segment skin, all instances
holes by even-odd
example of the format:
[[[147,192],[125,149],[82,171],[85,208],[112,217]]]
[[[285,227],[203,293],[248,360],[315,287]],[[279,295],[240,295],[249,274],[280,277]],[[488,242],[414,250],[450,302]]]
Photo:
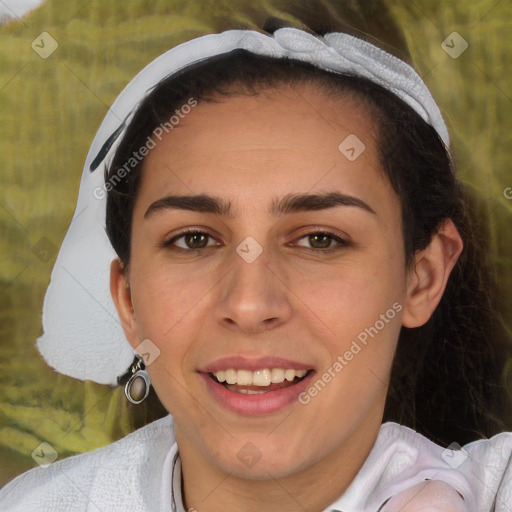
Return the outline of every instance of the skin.
[[[413,327],[425,324],[440,300],[450,272],[463,246],[454,225],[448,219],[426,249],[417,254],[412,269],[405,268],[399,198],[379,169],[375,125],[371,115],[351,100],[329,98],[308,84],[291,89],[285,85],[254,97],[236,96],[217,104],[200,103],[150,152],[144,163],[142,184],[134,207],[130,266],[125,274],[118,259],[111,264],[111,289],[127,338],[134,348],[148,338],[160,349],[160,355],[147,369],[161,402],[174,417],[177,441],[182,461],[186,508],[193,507],[201,512],[228,511],[320,511],[338,498],[350,484],[371,451],[381,424],[392,360],[401,326]],[[220,357],[239,355],[247,357],[277,356],[310,365],[320,375],[347,351],[358,334],[374,324],[396,302],[403,308],[306,406],[296,402],[273,414],[251,417],[229,411],[213,400],[197,370]],[[291,194],[336,192],[359,198],[375,213],[353,205],[273,216],[268,211],[270,200]],[[145,215],[151,204],[170,194],[194,194],[207,193],[231,202],[233,216],[164,208]],[[160,246],[188,226],[196,226],[213,237],[197,255]],[[350,242],[327,255],[322,255],[322,244],[305,235],[325,230]],[[264,250],[252,263],[245,262],[235,250],[248,235],[254,238]],[[349,134],[356,134],[366,149],[352,162],[337,148]],[[255,446],[262,458],[249,468],[236,456],[247,442]],[[187,248],[184,237],[175,243]]]

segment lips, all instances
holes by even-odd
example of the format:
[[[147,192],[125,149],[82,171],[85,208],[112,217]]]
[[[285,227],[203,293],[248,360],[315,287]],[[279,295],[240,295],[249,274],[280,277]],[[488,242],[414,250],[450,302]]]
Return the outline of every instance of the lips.
[[[246,415],[258,415],[275,413],[297,401],[298,395],[306,389],[315,373],[314,369],[307,365],[295,361],[274,357],[251,359],[240,357],[229,357],[220,359],[202,368],[199,372],[201,377],[205,383],[208,391],[221,406],[235,413]]]

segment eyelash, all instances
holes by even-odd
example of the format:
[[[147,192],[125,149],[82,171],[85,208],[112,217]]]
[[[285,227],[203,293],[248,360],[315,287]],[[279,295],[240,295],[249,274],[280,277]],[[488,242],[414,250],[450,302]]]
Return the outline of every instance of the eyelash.
[[[311,231],[300,236],[297,240],[300,240],[309,236],[316,235],[322,235],[327,236],[338,243],[338,245],[322,249],[307,247],[302,247],[305,249],[319,254],[326,255],[346,247],[352,246],[352,243],[328,231],[319,230],[317,231]],[[208,246],[198,249],[192,249],[188,248],[186,249],[179,247],[172,247],[175,242],[186,235],[193,234],[201,234],[205,235],[211,239],[215,237],[204,231],[194,228],[190,228],[181,232],[170,239],[165,241],[161,245],[162,248],[169,248],[176,251],[191,254],[197,254],[213,246]]]

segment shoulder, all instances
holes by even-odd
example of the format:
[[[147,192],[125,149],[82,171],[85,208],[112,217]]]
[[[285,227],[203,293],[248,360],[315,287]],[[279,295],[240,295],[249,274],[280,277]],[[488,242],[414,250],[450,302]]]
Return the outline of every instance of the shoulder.
[[[33,469],[21,475],[0,490],[0,509],[4,512],[27,512],[43,510],[62,511],[94,510],[94,505],[99,510],[115,511],[119,510],[146,511],[145,494],[153,492],[148,488],[153,486],[158,497],[159,476],[165,461],[170,451],[175,445],[172,417],[168,416],[150,424],[107,446],[94,451],[70,457],[56,462],[45,468],[41,467]]]
[[[500,505],[504,506],[512,502],[512,432],[504,432],[496,435],[489,439],[481,439],[462,446],[455,442],[446,447],[438,445],[412,429],[395,423],[384,423],[381,428],[375,447],[376,452],[387,455],[389,465],[386,469],[387,476],[390,480],[390,486],[417,483],[421,480],[441,480],[451,485],[465,497],[468,503],[472,503],[475,510],[490,510],[495,502],[496,510],[501,510]]]

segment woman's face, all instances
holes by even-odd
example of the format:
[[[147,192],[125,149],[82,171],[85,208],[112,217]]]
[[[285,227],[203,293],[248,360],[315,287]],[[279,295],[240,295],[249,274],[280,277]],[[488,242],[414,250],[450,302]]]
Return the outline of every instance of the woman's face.
[[[406,299],[406,278],[399,198],[381,173],[377,149],[375,121],[356,101],[330,99],[310,85],[266,91],[256,97],[232,96],[217,104],[198,103],[150,152],[144,163],[143,177],[133,216],[129,281],[133,314],[126,333],[134,347],[147,338],[161,351],[147,371],[161,401],[173,416],[181,454],[226,473],[258,479],[285,477],[348,453],[349,446],[366,456],[380,427],[394,349],[401,325],[402,304]],[[180,236],[190,227],[202,234]],[[198,194],[212,199],[197,200]],[[186,203],[183,197],[195,196]]]

